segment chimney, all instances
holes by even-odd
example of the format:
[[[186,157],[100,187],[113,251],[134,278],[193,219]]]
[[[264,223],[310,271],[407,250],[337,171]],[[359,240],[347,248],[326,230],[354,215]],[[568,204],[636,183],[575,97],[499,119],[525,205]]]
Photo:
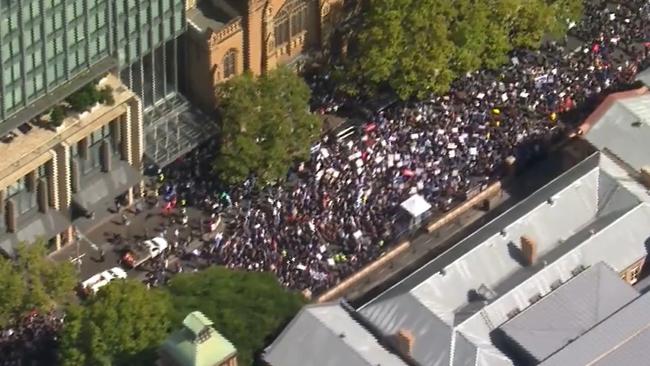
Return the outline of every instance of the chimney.
[[[521,251],[523,255],[526,265],[530,266],[534,264],[537,258],[537,250],[536,243],[532,239],[525,235],[520,238],[521,244]]]
[[[394,336],[394,341],[397,349],[402,355],[410,357],[412,356],[412,351],[414,343],[414,337],[411,331],[404,329],[400,329]]]

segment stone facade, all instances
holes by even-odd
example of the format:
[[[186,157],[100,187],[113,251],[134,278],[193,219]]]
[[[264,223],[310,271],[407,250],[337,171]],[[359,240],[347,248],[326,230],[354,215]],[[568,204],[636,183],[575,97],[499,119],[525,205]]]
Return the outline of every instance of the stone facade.
[[[259,75],[280,65],[295,62],[303,53],[323,49],[342,13],[343,0],[248,0],[248,2],[234,0],[218,2],[211,0],[196,0],[195,11],[188,9],[188,32],[186,39],[187,89],[192,98],[205,110],[212,111],[216,106],[215,88],[220,83],[247,70],[255,75]],[[225,10],[234,10],[229,17],[218,22],[211,22],[209,12],[204,11],[204,7],[219,7],[218,3],[233,4]],[[229,12],[216,8],[215,12],[223,14]],[[203,12],[194,19],[192,14]]]
[[[69,115],[60,126],[53,129],[34,127],[27,133],[15,137],[13,141],[0,145],[0,189],[0,250],[11,256],[11,247],[23,240],[27,242],[33,241],[29,227],[31,222],[54,220],[50,215],[55,215],[58,221],[57,232],[44,232],[38,236],[50,241],[51,249],[56,250],[71,240],[74,223],[72,213],[73,197],[80,189],[79,177],[100,178],[105,174],[110,174],[111,168],[122,160],[136,171],[141,171],[143,147],[141,102],[135,94],[123,86],[117,77],[110,74],[99,82],[113,89],[114,105],[96,105],[87,112]],[[130,197],[131,187],[125,187],[129,192],[121,192]],[[115,197],[101,197],[112,201]]]

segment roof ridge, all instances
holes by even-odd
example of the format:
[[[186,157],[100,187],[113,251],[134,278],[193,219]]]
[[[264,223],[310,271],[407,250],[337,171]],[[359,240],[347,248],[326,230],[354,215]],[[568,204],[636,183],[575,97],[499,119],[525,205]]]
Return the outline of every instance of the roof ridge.
[[[347,348],[353,351],[354,354],[359,357],[360,360],[365,363],[372,366],[382,366],[380,365],[374,365],[369,362],[364,356],[354,345],[354,343],[347,341],[349,339],[345,333],[337,334],[331,327],[326,324],[318,317],[311,313],[311,315],[331,333],[334,334],[336,339],[346,345]],[[392,353],[387,349],[383,346],[378,337],[365,327],[353,317],[345,306],[344,307],[340,301],[334,306],[339,307],[343,310],[345,314],[349,316],[351,320],[365,330],[369,336],[373,338],[381,348],[386,350],[388,352]]]

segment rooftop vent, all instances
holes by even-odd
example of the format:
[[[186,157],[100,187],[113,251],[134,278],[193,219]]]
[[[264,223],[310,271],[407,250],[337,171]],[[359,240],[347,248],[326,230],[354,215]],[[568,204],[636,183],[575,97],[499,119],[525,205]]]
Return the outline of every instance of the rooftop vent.
[[[554,290],[558,288],[562,285],[562,283],[561,279],[559,279],[555,281],[550,285],[551,290]]]
[[[587,268],[583,265],[581,264],[579,265],[571,271],[571,272],[573,276],[577,276],[580,273],[586,269]]]
[[[538,293],[530,298],[529,297],[529,301],[531,305],[535,303],[541,299],[542,297],[542,295]]]
[[[507,313],[507,318],[510,319],[514,318],[515,316],[521,312],[522,311],[518,308],[516,308]]]

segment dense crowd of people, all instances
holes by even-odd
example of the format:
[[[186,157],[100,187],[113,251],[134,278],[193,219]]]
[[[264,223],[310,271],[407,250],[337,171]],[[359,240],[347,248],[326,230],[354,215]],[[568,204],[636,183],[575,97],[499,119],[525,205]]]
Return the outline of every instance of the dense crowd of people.
[[[0,332],[0,366],[46,365],[51,363],[56,357],[54,352],[58,334],[59,334],[63,324],[63,317],[54,313],[40,314],[34,311],[30,313],[22,319],[15,322]]]
[[[578,49],[572,49],[571,42],[547,43],[538,51],[518,50],[512,53],[510,63],[499,70],[482,70],[463,76],[454,82],[449,93],[418,102],[398,103],[381,110],[373,110],[360,125],[356,134],[344,139],[337,138],[336,133],[326,134],[314,149],[311,158],[292,169],[285,183],[260,187],[253,176],[238,187],[223,187],[212,175],[213,156],[218,149],[214,141],[202,146],[160,172],[156,179],[160,189],[159,206],[170,219],[170,225],[161,229],[166,237],[172,237],[172,252],[186,261],[170,264],[164,255],[149,264],[148,286],[156,286],[166,281],[170,273],[184,272],[184,263],[218,264],[254,271],[273,271],[285,287],[320,294],[380,255],[400,233],[395,224],[400,203],[417,193],[431,203],[434,213],[446,211],[501,177],[504,161],[511,155],[520,166],[542,153],[556,135],[561,133],[569,116],[577,120],[584,116],[584,108],[599,102],[605,94],[631,83],[637,71],[648,67],[650,0],[629,0],[624,5],[595,1],[586,2],[584,21],[573,25],[570,33],[582,41]],[[32,314],[0,332],[0,366],[31,364],[35,354],[50,349],[62,322],[61,318],[51,315]],[[317,73],[307,79],[313,89],[312,106],[317,114],[337,114],[351,104],[364,104],[337,96],[328,73]],[[212,236],[202,248],[190,249],[194,234],[180,235],[177,230],[188,227],[187,207],[206,211],[210,226],[221,216],[228,225],[225,233]]]
[[[578,49],[570,49],[570,43],[545,43],[539,51],[519,50],[512,53],[510,63],[497,71],[481,70],[457,79],[448,94],[413,103],[399,103],[372,114],[359,128],[358,134],[342,140],[328,133],[313,151],[311,159],[294,168],[285,183],[256,190],[253,176],[240,187],[223,188],[210,175],[211,155],[218,149],[213,145],[204,146],[165,171],[163,184],[168,191],[172,187],[183,199],[212,213],[229,213],[231,224],[223,237],[206,245],[201,254],[214,263],[256,271],[274,271],[284,286],[294,289],[322,292],[379,256],[399,233],[394,226],[401,203],[417,192],[433,205],[434,213],[447,210],[502,176],[503,163],[510,156],[521,166],[540,155],[563,128],[562,117],[580,112],[582,107],[598,103],[605,94],[630,83],[638,70],[645,67],[648,44],[644,43],[649,8],[645,0],[612,6],[598,1],[587,3],[585,21],[572,26],[571,33],[583,39]],[[319,73],[308,79],[313,89],[313,108],[317,113],[332,114],[341,111],[351,101],[335,96],[328,74]]]

